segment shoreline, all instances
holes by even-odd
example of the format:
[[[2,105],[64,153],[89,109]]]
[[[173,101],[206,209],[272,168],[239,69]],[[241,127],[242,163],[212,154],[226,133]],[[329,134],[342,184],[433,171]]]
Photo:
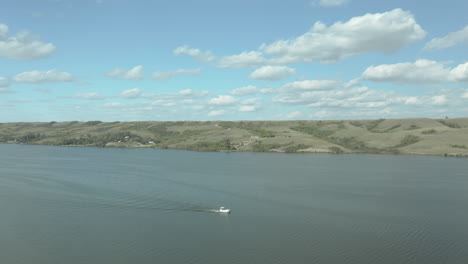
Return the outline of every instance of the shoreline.
[[[40,145],[118,148],[150,148],[215,152],[259,152],[282,153],[318,153],[341,154],[356,153],[377,154],[422,155],[454,157],[468,157],[468,118],[442,119],[413,118],[409,119],[344,120],[314,121],[310,120],[288,121],[176,121],[172,122],[156,121],[122,122],[106,122],[96,121],[82,122],[74,121],[70,122],[0,123],[0,143]]]
[[[436,157],[459,158],[468,158],[468,154],[464,155],[453,155],[449,154],[445,155],[434,154],[420,153],[383,153],[361,152],[348,152],[344,153],[322,152],[306,152],[308,151],[294,152],[268,151],[257,152],[255,151],[237,151],[233,150],[229,151],[224,150],[220,151],[204,151],[187,149],[173,148],[175,149],[169,148],[147,147],[104,147],[89,145],[52,145],[38,144],[16,143],[10,143],[0,142],[0,145],[19,145],[38,146],[42,146],[79,148],[88,148],[111,149],[155,149],[160,150],[183,151],[197,152],[226,153],[264,153],[281,154],[312,155],[316,154],[339,155],[361,155],[359,154],[368,155],[384,155],[407,156],[429,156]]]

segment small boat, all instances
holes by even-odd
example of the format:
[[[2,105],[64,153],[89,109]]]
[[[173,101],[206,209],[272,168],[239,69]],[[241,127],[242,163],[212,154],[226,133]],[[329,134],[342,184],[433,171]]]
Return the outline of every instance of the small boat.
[[[224,207],[220,207],[218,211],[220,213],[230,213],[230,209]]]

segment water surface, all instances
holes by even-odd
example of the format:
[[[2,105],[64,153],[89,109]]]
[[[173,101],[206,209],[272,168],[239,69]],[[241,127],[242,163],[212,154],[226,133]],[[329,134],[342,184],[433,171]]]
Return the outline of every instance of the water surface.
[[[0,145],[0,263],[42,263],[46,264],[81,263],[283,263],[383,263],[466,264],[468,259],[468,159],[419,156],[241,153],[211,153],[149,149],[126,149],[80,148],[20,145]],[[207,212],[220,206],[231,208],[232,214],[224,215]]]

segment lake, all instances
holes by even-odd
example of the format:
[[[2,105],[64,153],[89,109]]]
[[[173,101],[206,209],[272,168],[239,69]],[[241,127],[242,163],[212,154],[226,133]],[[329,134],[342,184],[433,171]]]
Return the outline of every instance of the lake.
[[[213,153],[150,149],[122,149],[20,145],[0,145],[0,262],[13,264],[116,263],[325,263],[373,263],[467,264],[468,258],[468,159],[424,156],[249,153]],[[221,206],[231,208],[230,215],[208,212]]]

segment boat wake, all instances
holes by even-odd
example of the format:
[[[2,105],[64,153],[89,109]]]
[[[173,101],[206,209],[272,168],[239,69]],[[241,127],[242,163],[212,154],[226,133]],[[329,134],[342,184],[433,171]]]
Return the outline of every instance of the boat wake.
[[[153,211],[166,211],[220,213],[220,211],[212,208],[214,207],[182,201],[188,197],[182,197],[172,193],[162,188],[158,190],[138,190],[132,189],[136,192],[131,192],[120,186],[97,186],[64,179],[60,179],[44,175],[40,177],[34,177],[27,175],[4,175],[0,180],[0,205],[17,206],[26,206],[38,208],[51,208],[84,209],[88,208],[111,209],[123,209]]]
[[[214,209],[207,209],[206,207],[175,201],[159,200],[143,201],[145,200],[137,201],[122,201],[120,202],[116,201],[112,202],[103,200],[79,199],[70,199],[71,197],[64,199],[58,199],[28,195],[23,195],[17,194],[13,195],[5,194],[0,194],[0,204],[5,204],[11,206],[19,206],[39,208],[51,208],[82,209],[94,208],[103,209],[118,209],[152,211],[169,211],[209,213],[218,213],[221,211]]]

